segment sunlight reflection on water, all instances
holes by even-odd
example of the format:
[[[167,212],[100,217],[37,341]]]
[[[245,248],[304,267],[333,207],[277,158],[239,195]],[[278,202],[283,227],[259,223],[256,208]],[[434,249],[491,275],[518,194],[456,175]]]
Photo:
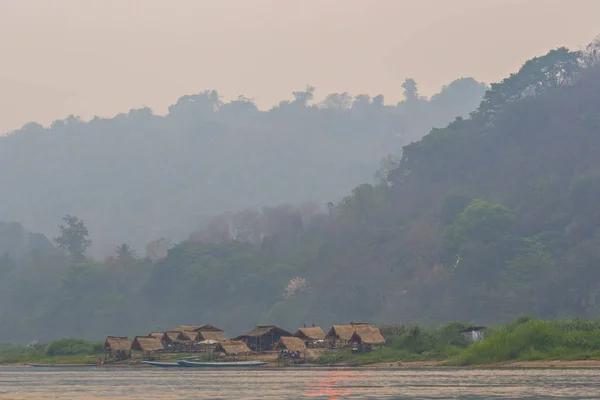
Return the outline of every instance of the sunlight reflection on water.
[[[571,369],[567,370],[545,369],[481,370],[457,369],[295,369],[223,370],[146,368],[112,369],[64,370],[25,367],[19,368],[0,367],[0,399],[114,399],[229,399],[233,398],[256,399],[369,399],[402,399],[407,398],[434,399],[545,398],[600,399],[600,369]]]

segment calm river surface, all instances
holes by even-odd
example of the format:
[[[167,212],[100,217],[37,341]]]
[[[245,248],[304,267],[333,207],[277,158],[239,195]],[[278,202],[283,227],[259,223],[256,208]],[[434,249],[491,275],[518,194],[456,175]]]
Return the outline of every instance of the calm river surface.
[[[572,369],[566,370],[544,369],[501,370],[433,369],[294,369],[226,370],[138,368],[124,369],[99,368],[72,370],[24,367],[0,367],[0,399],[230,399],[234,398],[253,399],[369,399],[444,399],[549,398],[600,399],[600,369]]]

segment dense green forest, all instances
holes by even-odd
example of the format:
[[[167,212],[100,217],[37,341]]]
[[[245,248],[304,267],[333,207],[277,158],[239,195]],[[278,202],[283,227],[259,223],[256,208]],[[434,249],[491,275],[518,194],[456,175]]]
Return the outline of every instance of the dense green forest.
[[[597,317],[600,285],[600,64],[597,42],[583,52],[560,48],[526,62],[519,71],[491,86],[469,118],[458,117],[445,128],[434,129],[422,139],[405,146],[398,160],[390,159],[379,173],[379,183],[358,185],[344,200],[330,204],[325,212],[313,204],[272,206],[217,215],[179,244],[155,241],[144,258],[126,245],[118,246],[113,256],[99,263],[84,256],[95,232],[76,217],[66,216],[54,242],[57,249],[35,251],[13,258],[7,255],[0,266],[0,338],[4,340],[48,340],[54,337],[98,338],[108,334],[131,334],[164,329],[184,323],[209,323],[223,327],[231,336],[258,323],[276,323],[290,330],[308,322],[323,325],[354,320],[393,323],[434,323],[457,320],[482,324],[505,322],[524,313],[543,318],[566,316]],[[309,107],[302,112],[323,112]]]
[[[111,118],[95,118],[85,123],[73,115],[46,128],[32,122],[0,139],[0,190],[3,195],[0,204],[0,221],[19,222],[32,231],[55,235],[57,223],[67,213],[83,218],[94,236],[90,254],[96,257],[108,256],[116,244],[126,241],[141,253],[149,242],[164,237],[179,242],[213,215],[230,210],[313,201],[323,207],[328,202],[337,202],[354,187],[364,182],[371,182],[382,158],[388,154],[400,154],[402,146],[425,135],[433,127],[444,127],[458,115],[467,116],[481,100],[487,86],[470,78],[456,79],[429,99],[419,96],[415,80],[407,79],[397,91],[404,91],[405,100],[395,105],[386,105],[383,96],[360,95],[353,97],[346,93],[332,93],[320,101],[314,100],[315,88],[309,87],[293,93],[293,100],[282,102],[268,111],[258,110],[252,100],[244,97],[225,103],[215,90],[181,97],[165,116],[156,115],[148,108],[134,110]]]

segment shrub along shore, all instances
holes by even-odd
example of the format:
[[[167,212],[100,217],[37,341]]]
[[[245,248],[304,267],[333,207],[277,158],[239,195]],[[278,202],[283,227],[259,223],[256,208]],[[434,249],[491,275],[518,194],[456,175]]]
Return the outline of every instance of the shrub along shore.
[[[507,366],[532,367],[555,366],[600,367],[600,319],[575,319],[541,320],[524,316],[507,324],[487,327],[484,340],[472,342],[459,333],[467,326],[461,323],[452,323],[433,327],[413,326],[382,326],[381,330],[386,339],[386,346],[367,353],[353,354],[350,349],[326,350],[310,363],[324,365],[334,365],[338,364],[359,366],[366,365],[392,366],[396,365],[413,366]],[[0,364],[52,363],[93,363],[103,356],[103,343],[77,339],[58,339],[46,345],[23,346],[0,345]],[[182,357],[171,354],[164,357]]]

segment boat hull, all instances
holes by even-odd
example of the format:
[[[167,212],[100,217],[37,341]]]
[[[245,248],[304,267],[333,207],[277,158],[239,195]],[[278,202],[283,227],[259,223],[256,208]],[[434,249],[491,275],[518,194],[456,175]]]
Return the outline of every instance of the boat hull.
[[[174,363],[162,362],[146,361],[142,361],[141,364],[151,365],[152,366],[168,368],[169,367],[181,367],[181,365],[175,362]]]
[[[262,366],[267,364],[267,362],[259,361],[250,361],[228,362],[195,362],[183,360],[176,362],[183,367],[202,368],[244,368],[257,367]]]

